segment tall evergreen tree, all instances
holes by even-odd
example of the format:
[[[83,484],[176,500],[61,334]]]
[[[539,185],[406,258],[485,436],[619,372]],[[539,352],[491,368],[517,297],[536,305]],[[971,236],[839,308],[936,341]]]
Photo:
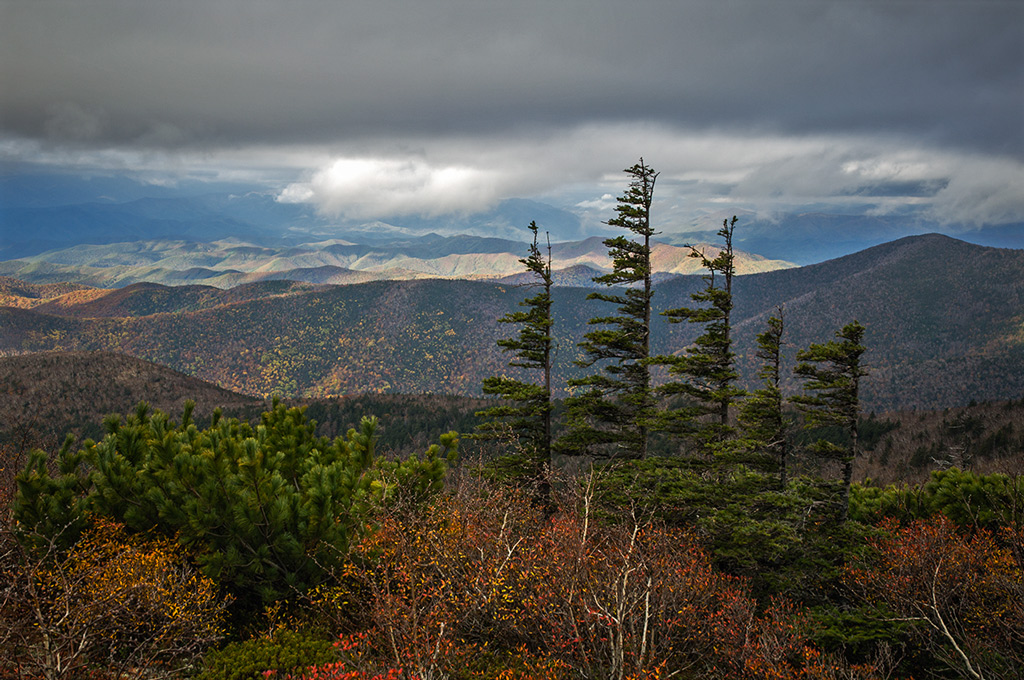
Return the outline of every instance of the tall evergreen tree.
[[[576,363],[583,367],[599,366],[601,372],[569,381],[570,388],[575,388],[573,395],[566,400],[567,432],[557,443],[559,449],[567,453],[587,453],[601,457],[644,458],[647,454],[649,427],[654,408],[649,366],[652,287],[651,277],[650,238],[655,233],[651,226],[650,212],[657,173],[641,160],[625,171],[631,179],[628,189],[618,200],[615,217],[606,223],[624,229],[636,236],[637,240],[621,235],[604,241],[613,263],[613,272],[593,278],[595,282],[607,286],[620,286],[617,292],[592,292],[588,298],[616,305],[617,313],[591,319],[589,324],[601,327],[588,332],[580,346],[586,357]]]
[[[682,398],[683,404],[664,413],[661,420],[662,428],[689,438],[701,452],[710,453],[716,444],[722,442],[731,434],[730,409],[743,391],[734,385],[738,377],[731,338],[732,282],[734,271],[733,235],[737,219],[734,215],[731,221],[726,219],[718,233],[725,243],[716,257],[709,259],[703,251],[691,247],[691,257],[699,258],[706,272],[704,289],[690,296],[698,307],[682,307],[662,312],[669,322],[703,324],[703,332],[683,354],[657,356],[651,362],[666,366],[673,380],[660,387],[659,392],[668,396]]]
[[[743,430],[747,448],[752,450],[763,461],[768,463],[769,471],[778,473],[779,488],[785,488],[787,475],[788,425],[783,409],[784,401],[781,389],[781,367],[784,325],[783,307],[779,306],[775,315],[769,317],[766,330],[756,336],[757,347],[756,356],[764,362],[756,375],[762,380],[761,387],[753,391],[739,409],[738,420]]]
[[[797,353],[798,364],[794,369],[795,374],[804,381],[803,388],[805,393],[791,399],[805,415],[807,428],[813,430],[824,427],[841,428],[843,437],[834,437],[835,441],[822,437],[811,445],[811,450],[823,458],[839,461],[842,465],[842,481],[840,507],[840,520],[845,521],[848,515],[853,462],[858,452],[859,389],[860,379],[868,373],[861,365],[861,358],[866,349],[862,343],[865,327],[854,320],[835,333],[836,339],[823,344],[813,344]]]
[[[484,394],[498,395],[507,402],[478,412],[478,416],[489,419],[478,427],[480,439],[510,435],[515,438],[527,465],[527,476],[537,485],[539,496],[548,496],[544,473],[551,460],[552,428],[551,372],[553,352],[551,298],[552,279],[550,241],[546,258],[541,252],[538,241],[538,227],[534,221],[528,226],[533,235],[528,257],[519,260],[535,278],[535,284],[541,286],[537,294],[519,303],[526,310],[512,312],[498,319],[499,323],[520,324],[517,337],[498,340],[497,344],[506,352],[514,352],[515,358],[508,364],[540,373],[540,382],[527,382],[504,376],[491,376],[482,381]]]

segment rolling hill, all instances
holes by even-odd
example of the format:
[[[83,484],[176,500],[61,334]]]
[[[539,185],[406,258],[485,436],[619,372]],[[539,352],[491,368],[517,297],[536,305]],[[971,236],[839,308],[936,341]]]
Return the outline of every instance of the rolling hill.
[[[15,446],[21,441],[52,451],[59,446],[66,433],[72,432],[81,437],[101,437],[103,417],[112,413],[124,414],[133,411],[139,402],[145,401],[175,418],[180,418],[185,399],[196,401],[196,418],[208,418],[215,408],[223,408],[229,412],[239,412],[262,405],[262,401],[249,396],[237,394],[166,367],[126,355],[106,352],[45,352],[18,356],[0,357],[0,442]]]
[[[0,350],[12,353],[51,350],[102,350],[128,353],[247,394],[315,397],[373,392],[478,394],[481,378],[510,371],[495,341],[511,332],[494,320],[515,309],[526,293],[518,286],[464,280],[413,280],[338,286],[266,282],[226,291],[196,286],[135,286],[93,297],[76,290],[30,309],[0,308]],[[753,340],[776,305],[785,305],[787,350],[791,367],[796,349],[829,339],[834,331],[855,317],[868,327],[866,362],[871,372],[863,389],[865,409],[938,408],[977,401],[1017,398],[1024,393],[1024,252],[974,246],[941,235],[910,237],[818,265],[736,277],[735,333],[739,365],[746,376],[754,375]],[[559,349],[555,367],[559,386],[581,370],[572,364],[589,319],[604,313],[600,303],[586,300],[588,288],[570,287],[556,290],[554,313]],[[676,276],[657,285],[654,305],[661,309],[685,305],[702,283],[699,276]],[[680,352],[693,338],[694,329],[655,322],[651,343],[656,353]]]
[[[67,293],[75,291],[84,291],[89,290],[87,286],[65,282],[50,284],[32,284],[8,277],[0,277],[0,306],[31,308],[42,305]],[[90,289],[90,293],[97,292]]]
[[[26,449],[38,447],[53,453],[68,432],[81,439],[102,436],[102,421],[107,414],[127,414],[142,400],[178,420],[185,399],[197,400],[196,419],[201,426],[216,406],[222,408],[226,416],[252,420],[267,407],[264,401],[233,393],[150,362],[107,352],[44,353],[0,358],[0,452],[0,496],[12,481],[11,476],[23,466]],[[1024,399],[1013,401],[973,404],[959,408],[873,413],[862,422],[863,455],[855,462],[855,480],[871,479],[878,484],[926,481],[931,471],[953,464],[983,472],[1018,473],[1024,463]],[[425,450],[440,434],[453,429],[463,433],[471,433],[479,421],[474,414],[492,402],[476,398],[442,395],[365,394],[351,397],[295,400],[318,425],[318,434],[329,437],[342,436],[366,414],[379,417],[377,450],[388,455],[404,455]],[[466,442],[461,446],[466,459],[473,462],[491,451],[487,444]]]

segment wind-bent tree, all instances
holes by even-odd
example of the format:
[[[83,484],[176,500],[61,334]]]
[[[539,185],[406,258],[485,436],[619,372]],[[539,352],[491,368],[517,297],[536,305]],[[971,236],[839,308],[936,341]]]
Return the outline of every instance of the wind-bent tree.
[[[783,344],[784,320],[783,307],[776,308],[776,314],[768,318],[766,330],[756,336],[757,348],[756,355],[763,363],[757,373],[762,382],[761,387],[753,391],[740,407],[738,418],[748,449],[752,450],[761,460],[767,462],[768,472],[778,473],[779,488],[785,488],[787,478],[788,424],[783,411],[784,401],[781,389],[781,352]]]
[[[662,312],[669,322],[703,324],[703,332],[683,354],[657,357],[651,362],[667,366],[672,380],[658,389],[663,395],[683,398],[683,404],[664,413],[661,419],[664,429],[681,435],[691,440],[700,452],[709,453],[734,432],[730,424],[730,408],[744,392],[734,385],[738,377],[731,338],[732,282],[734,271],[733,234],[737,220],[735,216],[730,220],[725,220],[718,234],[725,242],[717,256],[709,260],[704,251],[691,247],[691,257],[699,258],[703,268],[707,270],[704,289],[690,296],[698,307],[682,307]]]
[[[651,385],[649,365],[652,287],[651,276],[650,237],[655,233],[651,226],[650,211],[657,173],[641,160],[625,172],[632,178],[627,191],[619,199],[615,209],[617,216],[606,223],[627,230],[639,238],[635,241],[623,235],[603,241],[613,262],[612,272],[592,279],[606,286],[621,286],[616,293],[593,292],[587,298],[616,305],[617,311],[614,315],[593,318],[588,323],[600,327],[588,332],[580,345],[586,356],[576,364],[583,367],[599,366],[601,372],[568,382],[573,394],[566,400],[567,432],[558,442],[558,448],[567,453],[623,458],[644,458],[647,453],[649,427],[655,403]]]
[[[528,226],[533,235],[528,257],[519,260],[535,278],[535,284],[540,286],[539,293],[519,303],[525,310],[510,313],[498,319],[499,323],[520,324],[517,337],[498,340],[497,344],[506,352],[513,352],[515,357],[508,365],[535,371],[540,374],[540,382],[527,382],[504,376],[491,376],[482,381],[484,394],[498,395],[507,402],[478,412],[478,416],[490,419],[477,427],[481,438],[509,436],[514,439],[526,463],[528,478],[537,485],[538,496],[545,500],[549,492],[545,481],[545,468],[551,464],[552,422],[551,376],[553,343],[552,334],[551,294],[552,282],[550,241],[546,259],[538,245],[538,227],[534,221]]]
[[[810,446],[811,450],[824,459],[839,461],[842,465],[842,481],[840,507],[840,519],[845,522],[848,515],[853,462],[858,452],[859,389],[861,377],[868,373],[861,365],[861,358],[866,349],[862,344],[865,327],[855,320],[836,332],[836,339],[823,344],[813,344],[797,353],[798,364],[793,371],[803,382],[804,394],[790,398],[806,416],[805,427],[812,431],[824,427],[840,427],[844,435],[841,442],[820,438]]]

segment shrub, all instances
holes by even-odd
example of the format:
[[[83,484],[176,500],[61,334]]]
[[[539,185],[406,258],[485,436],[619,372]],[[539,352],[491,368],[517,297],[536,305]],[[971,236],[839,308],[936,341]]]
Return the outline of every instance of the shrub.
[[[305,668],[337,662],[339,655],[333,643],[307,631],[299,631],[280,628],[270,634],[239,642],[230,643],[222,649],[208,653],[203,660],[201,670],[196,676],[196,680],[263,680],[267,671],[291,673],[302,673]]]
[[[191,423],[192,403],[188,403],[179,426],[160,413],[150,414],[144,403],[124,422],[116,416],[107,419],[108,435],[100,442],[86,441],[81,451],[64,448],[57,459],[58,475],[50,476],[43,453],[36,451],[19,479],[14,515],[21,525],[45,537],[69,536],[70,540],[89,515],[111,517],[135,532],[156,529],[191,549],[202,571],[231,592],[240,608],[252,610],[324,582],[362,529],[367,512],[376,503],[391,497],[422,500],[437,490],[456,447],[456,433],[449,433],[421,459],[415,455],[404,461],[385,461],[374,456],[376,419],[364,418],[359,429],[333,440],[315,436],[315,424],[305,419],[303,409],[275,404],[256,427],[215,416],[211,425],[202,431]]]
[[[169,676],[190,665],[207,647],[221,638],[225,601],[218,596],[216,586],[188,563],[181,548],[169,539],[128,534],[121,525],[99,518],[67,552],[58,549],[54,540],[48,543],[37,536],[19,543],[11,529],[0,530],[0,628],[7,632],[0,636],[0,657],[15,661],[28,674],[36,673],[50,680],[66,677],[87,666],[100,666],[117,675],[134,668],[151,677]]]

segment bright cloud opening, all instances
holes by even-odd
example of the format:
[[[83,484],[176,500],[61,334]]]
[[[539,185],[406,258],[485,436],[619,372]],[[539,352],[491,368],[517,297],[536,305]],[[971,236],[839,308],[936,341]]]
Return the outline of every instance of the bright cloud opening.
[[[436,216],[452,213],[473,213],[491,207],[501,198],[498,194],[495,173],[464,165],[435,166],[421,159],[340,158],[316,172],[308,183],[292,183],[282,191],[279,200],[290,202],[315,202],[324,213],[355,218],[372,218],[402,215]]]

